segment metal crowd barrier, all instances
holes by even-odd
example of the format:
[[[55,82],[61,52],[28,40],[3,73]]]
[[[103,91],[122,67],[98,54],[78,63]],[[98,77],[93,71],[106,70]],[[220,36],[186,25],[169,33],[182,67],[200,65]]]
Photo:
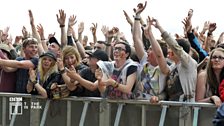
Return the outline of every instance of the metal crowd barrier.
[[[89,97],[70,97],[59,100],[50,100],[44,99],[40,96],[34,96],[29,94],[7,93],[0,93],[0,111],[1,115],[0,122],[0,126],[53,126],[51,125],[58,126],[212,126],[212,120],[216,112],[216,108],[213,104],[207,103],[198,103],[180,102],[162,101],[157,104],[152,104],[145,100],[113,100],[101,98]]]

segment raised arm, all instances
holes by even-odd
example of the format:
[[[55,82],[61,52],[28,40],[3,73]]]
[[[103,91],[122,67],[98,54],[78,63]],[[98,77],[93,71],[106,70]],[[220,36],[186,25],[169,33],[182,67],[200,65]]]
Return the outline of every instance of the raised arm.
[[[94,24],[94,23],[91,24],[94,26],[90,27],[90,31],[91,30],[93,37],[93,39],[94,45],[97,41],[96,31],[97,29],[97,23]]]
[[[146,52],[145,53],[144,46],[142,40],[141,28],[140,19],[140,15],[141,13],[145,8],[147,4],[147,3],[146,1],[144,7],[142,3],[138,4],[137,8],[138,6],[137,10],[135,9],[134,9],[136,13],[136,16],[134,21],[133,30],[133,36],[134,46],[137,53],[136,53],[138,58],[141,60]]]
[[[42,25],[40,24],[38,25],[37,26],[37,32],[39,33],[41,40],[42,46],[45,52],[48,50],[48,49],[45,37],[44,33],[44,29]]]
[[[38,54],[40,55],[44,53],[44,49],[42,45],[40,37],[36,29],[36,26],[35,26],[33,14],[31,10],[29,10],[30,26],[31,24],[32,33],[33,37],[37,39],[38,43]]]
[[[156,27],[160,26],[159,25],[159,22],[155,19],[150,19],[150,18],[148,15],[147,25],[144,30],[145,35],[149,40],[151,43],[152,49],[155,55],[159,66],[162,73],[166,75],[168,75],[169,71],[169,68],[168,68],[166,60],[164,56],[161,48],[159,44],[156,40],[152,32],[151,26],[154,25]]]
[[[59,11],[59,15],[57,14],[56,13],[57,20],[59,24],[61,31],[61,44],[62,48],[66,45],[67,41],[66,29],[65,28],[66,12],[65,14],[64,10],[60,9]]]

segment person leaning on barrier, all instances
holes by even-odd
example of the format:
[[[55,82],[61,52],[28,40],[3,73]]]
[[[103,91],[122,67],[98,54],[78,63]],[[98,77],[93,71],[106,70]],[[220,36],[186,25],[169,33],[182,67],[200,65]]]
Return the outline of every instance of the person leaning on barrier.
[[[38,62],[38,58],[36,57],[38,52],[37,46],[38,46],[37,40],[34,38],[28,38],[24,40],[22,46],[23,52],[24,50],[25,57],[18,57],[14,60],[4,59],[0,59],[0,65],[5,71],[10,72],[15,72],[16,70],[16,77],[17,75],[16,82],[16,93],[27,93],[26,88],[27,82],[29,77],[28,74],[29,68],[31,68],[35,69],[37,66]]]
[[[224,49],[222,48],[215,48],[211,53],[208,60],[206,69],[199,73],[198,75],[198,79],[196,87],[196,101],[199,102],[208,102],[213,103],[217,106],[220,106],[221,104],[222,103],[220,98],[219,97],[219,85],[224,77]]]
[[[98,83],[98,87],[100,91],[102,96],[105,97],[113,99],[128,99],[141,97],[141,86],[138,82],[140,74],[137,74],[139,65],[138,63],[133,61],[129,58],[131,51],[130,45],[128,43],[124,42],[117,42],[114,47],[113,49],[113,53],[114,61],[112,62],[105,62],[101,61],[97,62],[98,67],[100,68],[96,70],[95,75],[98,81],[95,83]]]
[[[66,84],[68,88],[71,92],[70,95],[74,95],[79,94],[82,89],[78,84],[80,84],[76,80],[69,77],[66,73],[66,69],[68,69],[72,71],[76,71],[78,75],[80,72],[80,71],[86,68],[87,68],[87,66],[83,64],[82,64],[80,55],[77,49],[78,48],[76,48],[72,46],[65,46],[62,51],[62,59],[58,58],[58,63],[59,71],[65,71],[65,72],[61,74],[63,79],[66,81],[68,80],[68,82],[66,82]]]
[[[4,71],[4,69],[0,67],[0,92],[15,92],[16,77],[16,73],[14,72],[8,72]],[[0,44],[0,59],[12,59],[12,54],[10,53],[10,49],[8,45],[4,44]]]
[[[197,79],[197,63],[189,54],[190,49],[190,45],[188,41],[185,39],[174,39],[164,30],[156,19],[152,19],[151,21],[154,26],[160,31],[162,37],[169,47],[168,50],[168,58],[172,60],[174,62],[169,66],[167,66],[166,63],[161,61],[161,59],[157,62],[162,62],[164,67],[165,68],[160,68],[165,75],[167,75],[166,81],[166,85],[165,89],[167,96],[167,100],[174,101],[183,101],[194,102],[195,100],[195,90]]]
[[[151,22],[150,17],[147,22],[147,26],[144,27],[144,33],[146,38],[150,41],[151,45],[146,52],[144,49],[140,25],[140,15],[145,8],[147,3],[147,1],[144,6],[140,3],[135,11],[136,14],[133,26],[133,34],[134,46],[136,50],[136,53],[140,61],[141,66],[143,67],[141,71],[141,81],[143,85],[144,88],[143,93],[144,91],[143,97],[144,95],[145,99],[149,99],[152,103],[158,102],[158,100],[162,100],[165,99],[164,91],[165,83],[165,74],[160,69],[164,68],[165,67],[161,65],[166,65],[166,60],[165,58],[167,54],[167,47],[165,41],[163,44],[158,42],[153,36],[151,28]],[[156,61],[160,60],[160,62]]]
[[[61,73],[62,75],[62,71],[58,72],[58,67],[56,61],[57,61],[56,56],[53,52],[49,51],[40,56],[40,57],[37,69],[35,70],[31,68],[30,70],[29,68],[29,78],[27,86],[27,92],[33,94],[39,94],[45,98],[51,98],[56,99],[62,97],[61,94],[56,94],[60,92],[57,92],[55,94],[54,89],[59,85],[65,84],[64,83],[64,78],[62,78]]]
[[[74,70],[67,70],[67,75],[72,79],[78,82],[76,85],[75,84],[68,86],[71,88],[75,88],[75,86],[77,86],[79,90],[75,89],[72,93],[71,95],[81,96],[94,97],[100,97],[100,93],[97,87],[99,86],[95,83],[93,83],[97,80],[95,76],[95,72],[97,68],[98,68],[97,63],[99,60],[104,61],[108,61],[109,59],[109,58],[105,51],[99,50],[97,50],[92,53],[87,53],[89,56],[89,60],[88,65],[89,67],[83,69],[79,72]],[[80,93],[80,89],[81,87],[82,91]]]

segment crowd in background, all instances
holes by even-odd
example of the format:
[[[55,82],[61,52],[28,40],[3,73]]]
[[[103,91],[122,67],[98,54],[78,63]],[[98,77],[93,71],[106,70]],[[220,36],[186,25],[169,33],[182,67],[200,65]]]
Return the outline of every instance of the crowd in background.
[[[8,27],[0,31],[0,92],[25,93],[29,93],[33,95],[40,95],[46,98],[58,99],[69,96],[88,97],[103,97],[113,99],[146,99],[153,103],[157,103],[161,100],[191,102],[208,102],[213,103],[219,107],[224,99],[224,34],[221,33],[218,40],[213,39],[213,33],[216,29],[216,23],[207,21],[204,22],[204,26],[202,32],[192,26],[193,9],[191,9],[187,12],[182,21],[184,28],[183,33],[176,34],[174,39],[160,24],[158,19],[149,16],[145,18],[141,16],[147,6],[147,2],[143,3],[139,3],[134,10],[134,18],[130,17],[124,10],[124,17],[129,25],[133,40],[127,40],[124,33],[117,26],[110,28],[104,25],[101,29],[102,34],[105,36],[105,40],[98,40],[96,34],[98,27],[98,23],[93,23],[91,29],[93,40],[89,40],[90,36],[83,35],[84,27],[84,22],[79,22],[78,31],[74,31],[74,27],[77,22],[75,15],[71,15],[67,21],[66,12],[61,9],[57,15],[57,20],[61,33],[60,39],[55,37],[54,34],[45,33],[42,24],[36,26],[34,16],[31,10],[28,10],[30,24],[32,31],[28,31],[24,26],[22,29],[22,35],[16,36],[14,40],[9,36],[10,28]],[[162,39],[155,38],[151,27],[156,28],[161,34]]]

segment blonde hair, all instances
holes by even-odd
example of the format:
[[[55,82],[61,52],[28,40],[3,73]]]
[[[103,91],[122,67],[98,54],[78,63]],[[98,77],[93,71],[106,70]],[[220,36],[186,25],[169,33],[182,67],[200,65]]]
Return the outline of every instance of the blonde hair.
[[[212,57],[215,51],[220,51],[224,53],[224,49],[222,48],[216,48],[211,52],[209,60],[207,64],[206,70],[207,76],[207,82],[213,94],[216,93],[217,93],[219,84],[221,81],[222,80],[217,80],[217,78],[214,71],[212,67],[212,62],[211,64]],[[220,74],[220,79],[223,79],[224,77],[224,68],[223,68]]]
[[[47,80],[49,76],[53,73],[57,73],[58,72],[58,68],[55,60],[54,59],[51,65],[51,66],[45,74],[42,67],[42,62],[44,57],[47,57],[45,56],[44,56],[40,58],[38,64],[38,69],[37,70],[39,71],[37,71],[39,74],[39,79],[41,80],[39,80],[41,84]]]
[[[77,63],[75,67],[80,64],[81,60],[81,57],[77,49],[72,46],[65,46],[62,51],[63,59],[63,63],[65,63],[65,57],[71,55],[75,55],[77,62]]]

